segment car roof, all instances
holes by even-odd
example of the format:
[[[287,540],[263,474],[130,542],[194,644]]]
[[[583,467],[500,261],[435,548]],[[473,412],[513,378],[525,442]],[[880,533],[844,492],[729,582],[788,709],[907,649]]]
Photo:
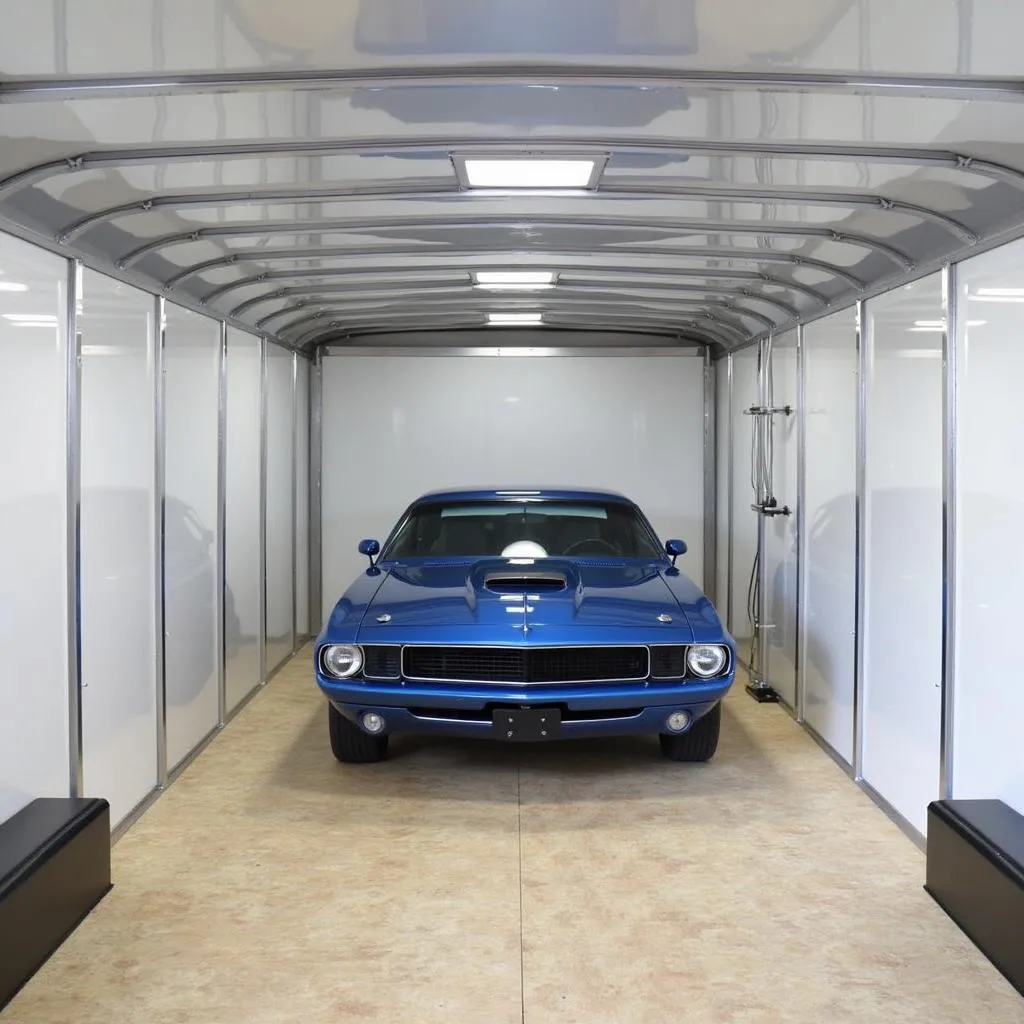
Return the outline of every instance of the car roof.
[[[611,490],[556,487],[517,487],[445,489],[428,492],[416,500],[413,505],[440,502],[502,500],[513,500],[520,497],[539,500],[612,502],[618,504],[633,504],[625,495]]]

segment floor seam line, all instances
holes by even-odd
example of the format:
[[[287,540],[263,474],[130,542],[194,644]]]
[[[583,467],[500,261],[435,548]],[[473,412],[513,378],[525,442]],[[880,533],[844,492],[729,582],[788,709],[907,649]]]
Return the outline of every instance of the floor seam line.
[[[525,974],[523,892],[523,845],[522,822],[521,783],[521,769],[518,763],[515,768],[516,795],[517,801],[518,855],[520,934],[521,1001],[521,1024],[525,1024]]]

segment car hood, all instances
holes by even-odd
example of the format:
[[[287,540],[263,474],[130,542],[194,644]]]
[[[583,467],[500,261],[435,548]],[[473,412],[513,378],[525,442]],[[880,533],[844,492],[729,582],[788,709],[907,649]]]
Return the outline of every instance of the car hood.
[[[428,633],[446,630],[445,642],[510,642],[544,633],[553,642],[566,642],[566,631],[604,629],[610,641],[623,640],[623,631],[640,630],[648,643],[651,633],[666,632],[666,642],[684,642],[693,637],[685,611],[662,576],[666,568],[653,563],[579,562],[567,559],[542,559],[525,566],[502,559],[484,559],[473,562],[394,564],[367,607],[358,636],[365,642],[406,642],[439,638]]]

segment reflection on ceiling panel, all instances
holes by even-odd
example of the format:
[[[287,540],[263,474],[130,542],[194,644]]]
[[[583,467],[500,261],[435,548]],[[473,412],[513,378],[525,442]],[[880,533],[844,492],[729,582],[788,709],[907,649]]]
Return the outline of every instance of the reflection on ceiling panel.
[[[363,334],[482,326],[492,313],[539,315],[548,326],[639,329],[731,348],[1024,231],[1024,96],[1010,39],[1024,29],[1024,12],[990,0],[769,0],[254,0],[209,0],[203,3],[0,0],[0,12],[22,27],[0,39],[0,226],[172,300],[304,346]],[[480,273],[540,275],[503,289],[484,287]]]

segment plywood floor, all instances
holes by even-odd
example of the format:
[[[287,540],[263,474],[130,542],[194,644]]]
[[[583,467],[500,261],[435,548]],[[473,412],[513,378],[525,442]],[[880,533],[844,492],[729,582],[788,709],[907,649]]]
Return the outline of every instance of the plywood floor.
[[[655,740],[575,741],[531,750],[476,742],[409,740],[394,744],[394,759],[378,766],[340,766],[329,755],[324,708],[303,655],[279,674],[114,849],[115,889],[3,1014],[3,1024],[299,1024],[362,1022],[696,1024],[1024,1022],[1024,1003],[922,891],[924,857],[778,707],[755,705],[738,686],[728,701],[719,756],[706,767],[661,761]]]

